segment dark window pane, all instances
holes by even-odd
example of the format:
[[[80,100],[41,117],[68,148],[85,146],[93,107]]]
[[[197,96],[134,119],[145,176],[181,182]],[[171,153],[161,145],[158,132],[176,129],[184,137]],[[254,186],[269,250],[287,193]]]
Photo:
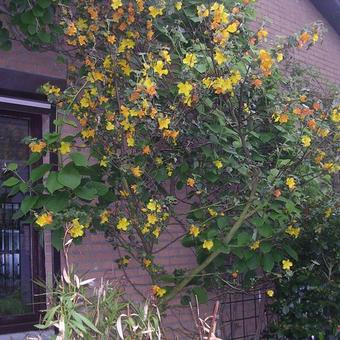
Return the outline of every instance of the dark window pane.
[[[31,244],[31,230],[30,226],[19,221],[13,220],[12,216],[19,208],[22,195],[17,195],[9,199],[3,189],[1,189],[0,214],[0,316],[17,315],[22,314],[31,313],[33,309],[32,283]],[[0,167],[5,163],[15,162],[21,164],[28,158],[28,149],[26,145],[22,143],[22,139],[29,135],[29,120],[5,116],[0,116]],[[29,170],[27,167],[20,171],[20,176],[27,178]],[[5,174],[5,178],[9,176]]]

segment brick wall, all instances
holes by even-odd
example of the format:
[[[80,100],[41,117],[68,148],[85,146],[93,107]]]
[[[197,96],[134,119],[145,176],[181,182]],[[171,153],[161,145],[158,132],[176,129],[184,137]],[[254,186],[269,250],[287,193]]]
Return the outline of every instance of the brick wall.
[[[320,19],[325,25],[328,32],[325,34],[323,42],[318,44],[308,51],[300,50],[294,55],[297,59],[305,63],[310,64],[320,69],[322,75],[332,82],[340,84],[340,37],[334,29],[329,24],[325,19],[309,0],[258,0],[257,3],[259,22],[261,22],[261,18],[265,20],[268,30],[270,39],[276,36],[285,36],[298,31],[302,28]]]

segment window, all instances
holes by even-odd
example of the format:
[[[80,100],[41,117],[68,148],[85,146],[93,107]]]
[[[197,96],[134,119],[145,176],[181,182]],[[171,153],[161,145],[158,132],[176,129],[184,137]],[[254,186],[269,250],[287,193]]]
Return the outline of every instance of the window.
[[[0,333],[18,332],[32,329],[33,325],[39,321],[39,312],[45,308],[45,297],[43,289],[34,282],[45,280],[45,269],[44,246],[42,240],[32,226],[23,220],[16,220],[11,217],[17,211],[24,196],[20,193],[8,195],[10,190],[0,187]],[[38,112],[44,108],[33,107],[34,102],[25,100],[21,102],[15,98],[0,96],[0,169],[6,163],[14,162],[22,165],[19,175],[24,179],[28,177],[31,169],[23,166],[29,155],[29,148],[22,142],[23,138],[29,135],[39,138],[42,133],[42,115],[30,113],[34,110]],[[1,174],[0,182],[6,178],[6,174]]]

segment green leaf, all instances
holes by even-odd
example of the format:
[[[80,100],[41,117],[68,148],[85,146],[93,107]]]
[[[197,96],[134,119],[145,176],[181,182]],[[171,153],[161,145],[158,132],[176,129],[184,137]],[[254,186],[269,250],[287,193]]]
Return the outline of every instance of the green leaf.
[[[58,176],[58,181],[63,185],[69,188],[74,189],[78,187],[80,185],[81,181],[81,177],[78,171],[73,165],[72,163],[68,163],[59,173]]]
[[[19,186],[19,190],[23,193],[26,193],[28,191],[28,187],[27,183],[23,182],[21,182]]]
[[[58,180],[58,173],[56,172],[50,172],[50,173],[47,179],[46,184],[46,188],[47,188],[49,192],[53,194],[56,191],[62,188],[63,188],[63,186]]]
[[[51,0],[38,0],[37,3],[40,7],[44,9],[49,7],[51,4]]]
[[[88,185],[96,189],[98,196],[103,196],[107,194],[109,190],[109,188],[103,183],[95,181],[92,181],[88,183]]]
[[[226,216],[222,216],[217,218],[217,224],[220,229],[222,229],[228,226],[230,219],[230,218]]]
[[[55,192],[52,196],[48,197],[44,203],[44,206],[49,210],[56,213],[61,211],[65,209],[69,204],[69,200],[70,198],[68,193],[63,191]]]
[[[82,185],[84,186],[80,186],[75,190],[75,194],[80,198],[84,200],[92,201],[94,199],[98,196],[97,194],[97,190],[94,188],[87,185]]]
[[[31,154],[26,164],[29,165],[31,165],[35,163],[40,160],[40,159],[42,156],[42,154],[40,153],[31,153]]]
[[[258,226],[257,229],[259,233],[262,237],[269,237],[273,235],[273,231],[274,232],[272,227],[268,224],[263,224],[262,226]]]
[[[30,179],[33,183],[34,182],[38,180],[44,176],[46,172],[47,172],[51,169],[52,165],[50,164],[43,164],[35,168],[31,171]]]
[[[253,252],[251,257],[246,261],[247,265],[250,270],[254,270],[258,268],[260,265],[260,257],[258,253]]]
[[[39,198],[39,196],[28,196],[24,198],[21,204],[20,208],[23,214],[25,214],[29,212],[34,206],[38,200]]]
[[[183,296],[182,296],[180,301],[181,303],[181,305],[186,306],[188,306],[190,304],[191,300],[190,296],[189,295],[185,295]]]
[[[190,247],[194,246],[196,242],[195,241],[193,237],[188,235],[186,235],[182,238],[181,242],[184,247]]]
[[[269,272],[271,272],[274,266],[274,260],[271,254],[270,253],[263,255],[262,263],[264,271]]]
[[[73,160],[74,164],[78,166],[82,166],[86,167],[88,164],[86,157],[81,153],[79,152],[74,152],[70,154],[70,158]]]
[[[251,239],[251,235],[245,232],[242,232],[238,235],[237,240],[237,244],[241,246],[248,245]]]
[[[61,227],[60,229],[52,230],[51,235],[51,241],[54,248],[59,251],[63,248],[63,243],[64,231]]]
[[[5,41],[0,42],[0,50],[6,51],[10,51],[12,47],[12,42],[9,40]]]
[[[289,255],[294,259],[297,261],[298,259],[298,255],[296,251],[290,246],[286,244],[284,244],[283,247],[284,249],[287,253]]]
[[[41,41],[41,42],[46,43],[50,43],[51,41],[51,34],[50,34],[47,32],[43,31],[39,31],[37,35],[38,35],[38,36]]]
[[[35,20],[35,17],[32,11],[27,11],[23,13],[22,13],[20,17],[21,21],[26,24],[34,24]]]
[[[94,326],[92,322],[81,314],[78,313],[74,311],[73,313],[73,317],[76,319],[81,320],[86,326],[90,328],[97,333],[101,334],[101,332]]]
[[[10,171],[14,171],[17,170],[18,166],[16,163],[11,163],[7,165],[7,169],[12,170]]]
[[[208,302],[208,295],[207,290],[201,287],[195,287],[192,289],[192,293],[196,296],[197,296],[198,301],[200,304],[204,304]]]
[[[4,181],[2,185],[6,187],[12,187],[19,183],[21,181],[17,178],[15,177],[11,177],[9,178],[5,181]]]
[[[272,244],[268,242],[261,242],[260,244],[260,248],[263,253],[265,254],[270,252],[272,248]]]
[[[59,138],[60,136],[60,134],[56,132],[52,132],[54,133],[48,133],[44,134],[44,139],[48,145],[55,143]]]

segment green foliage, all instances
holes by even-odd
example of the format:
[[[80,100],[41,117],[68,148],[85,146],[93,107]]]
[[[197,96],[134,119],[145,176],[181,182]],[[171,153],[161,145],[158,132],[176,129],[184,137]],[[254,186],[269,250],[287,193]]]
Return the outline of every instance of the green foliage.
[[[317,339],[336,339],[339,335],[340,295],[340,233],[339,216],[335,213],[329,219],[325,219],[316,206],[317,213],[312,212],[312,216],[308,217],[305,222],[306,229],[301,236],[294,243],[295,248],[299,250],[299,258],[293,276],[280,279],[276,286],[275,294],[276,298],[275,303],[271,306],[278,319],[277,324],[272,326],[272,335],[276,339],[306,339],[313,335]]]
[[[0,49],[5,50],[10,50],[12,46],[12,41],[13,39],[21,41],[27,48],[36,49],[46,46],[51,46],[57,39],[61,32],[60,27],[56,23],[56,19],[57,1],[53,0],[34,0],[30,1],[24,0],[6,0],[1,3],[0,12],[1,16],[0,23]]]
[[[160,327],[160,317],[157,307],[146,301],[144,305],[139,306],[128,302],[124,302],[123,295],[119,287],[109,282],[102,281],[98,287],[90,287],[94,283],[94,279],[80,279],[72,270],[68,271],[64,270],[61,279],[49,295],[50,304],[41,323],[35,326],[37,329],[45,329],[55,326],[58,330],[58,339],[84,339],[89,340],[96,339],[100,340],[123,339],[123,340],[160,338],[161,334]]]

